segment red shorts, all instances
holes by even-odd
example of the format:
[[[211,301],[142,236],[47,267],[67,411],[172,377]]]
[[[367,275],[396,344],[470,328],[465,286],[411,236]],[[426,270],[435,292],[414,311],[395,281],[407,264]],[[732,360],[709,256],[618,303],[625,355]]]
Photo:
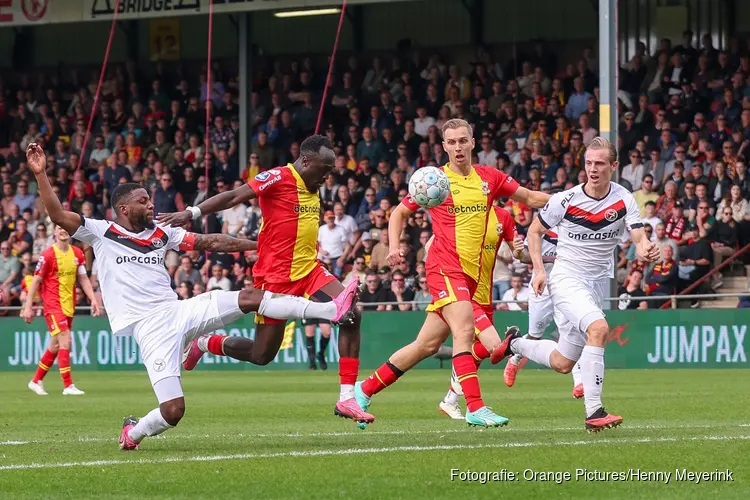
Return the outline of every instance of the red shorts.
[[[450,303],[461,301],[471,301],[474,293],[477,287],[477,283],[469,276],[463,273],[457,272],[428,271],[426,275],[426,279],[429,291],[432,296],[432,303],[425,309],[429,312],[434,312],[438,311]]]
[[[255,278],[254,283],[255,288],[276,293],[308,298],[312,296],[326,285],[338,279],[328,271],[323,264],[319,264],[309,273],[305,277],[293,282],[275,283],[268,283],[264,281],[262,277]],[[255,324],[284,324],[288,320],[266,317],[256,313],[255,320]]]
[[[67,316],[60,312],[55,313],[46,313],[45,318],[50,335],[54,336],[64,331],[68,331],[72,328],[73,318]]]

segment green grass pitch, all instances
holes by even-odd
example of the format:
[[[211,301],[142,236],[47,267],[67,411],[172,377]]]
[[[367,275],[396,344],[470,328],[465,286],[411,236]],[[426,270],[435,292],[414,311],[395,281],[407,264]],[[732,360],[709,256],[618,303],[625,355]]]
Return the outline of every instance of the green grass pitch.
[[[414,371],[376,397],[371,409],[378,420],[365,431],[358,430],[352,422],[332,416],[339,385],[336,372],[188,372],[183,379],[188,411],[180,426],[158,438],[145,440],[138,452],[122,453],[117,444],[122,418],[131,413],[141,417],[156,405],[145,373],[75,372],[75,382],[88,393],[80,398],[62,397],[60,377],[53,370],[46,379],[47,397],[36,396],[24,387],[32,374],[3,374],[0,386],[0,499],[100,499],[133,498],[191,499],[196,498],[281,499],[554,498],[626,499],[651,498],[750,498],[750,420],[747,416],[749,370],[608,370],[604,397],[609,409],[625,417],[622,427],[592,435],[583,432],[583,402],[572,399],[570,377],[532,370],[521,371],[515,388],[505,388],[500,370],[481,370],[485,401],[511,420],[507,428],[481,430],[450,420],[435,410],[447,388],[449,371]],[[602,473],[670,473],[670,479],[613,481],[576,479],[576,469]],[[676,475],[676,471],[709,472],[718,470],[732,472],[732,480],[694,482]],[[497,473],[485,483],[451,478],[451,470]],[[540,473],[567,473],[571,479],[544,481]]]

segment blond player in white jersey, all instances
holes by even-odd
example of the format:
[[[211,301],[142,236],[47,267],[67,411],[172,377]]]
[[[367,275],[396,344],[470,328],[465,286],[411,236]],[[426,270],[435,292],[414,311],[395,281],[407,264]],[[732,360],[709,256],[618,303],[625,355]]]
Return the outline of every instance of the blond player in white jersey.
[[[98,263],[100,288],[112,330],[115,335],[133,335],[138,345],[159,405],[140,420],[134,417],[126,417],[119,442],[122,450],[134,450],[146,436],[155,436],[175,426],[184,415],[185,405],[180,376],[183,348],[187,342],[203,334],[223,327],[253,311],[274,318],[315,318],[338,322],[352,309],[359,280],[330,303],[317,303],[301,298],[248,289],[237,292],[212,291],[180,302],[170,285],[170,279],[164,264],[165,253],[169,250],[186,250],[232,252],[256,249],[256,243],[218,234],[199,235],[180,229],[153,224],[153,205],[146,190],[140,184],[128,183],[119,185],[111,195],[111,203],[115,218],[115,222],[85,218],[76,213],[64,211],[46,175],[46,158],[42,148],[32,142],[27,149],[27,160],[38,181],[38,191],[51,220],[75,238],[92,245]]]
[[[557,343],[550,340],[533,340],[521,338],[517,331],[510,331],[501,345],[493,351],[491,360],[494,364],[512,354],[520,354],[539,364],[550,367],[561,373],[570,373],[576,362],[580,362],[585,404],[585,429],[594,432],[620,425],[623,417],[607,413],[604,409],[601,398],[604,376],[604,350],[609,330],[602,308],[612,274],[613,252],[625,230],[630,230],[638,258],[652,263],[659,257],[658,247],[649,241],[644,232],[639,209],[631,193],[621,186],[610,181],[612,174],[618,167],[616,148],[603,138],[598,136],[591,143],[585,154],[586,183],[554,195],[532,223],[528,232],[529,250],[535,273],[532,283],[532,291],[539,297],[548,285],[554,308],[554,319],[560,335]],[[553,227],[557,227],[558,240],[557,257],[548,281],[542,254],[542,237]]]
[[[531,294],[528,303],[529,324],[527,334],[523,337],[535,340],[541,339],[546,329],[553,322],[553,304],[547,287],[541,295]],[[545,270],[549,275],[551,271],[557,254],[557,247],[558,235],[553,228],[542,237],[542,254]],[[504,368],[504,382],[509,387],[513,387],[524,357],[519,354],[513,354]],[[583,397],[583,388],[581,377],[580,364],[576,363],[571,372],[573,380],[573,387],[572,394],[574,398],[579,399]],[[528,238],[523,241],[524,247],[520,260],[524,263],[531,264],[531,258],[528,251]],[[532,281],[535,274],[532,272]]]

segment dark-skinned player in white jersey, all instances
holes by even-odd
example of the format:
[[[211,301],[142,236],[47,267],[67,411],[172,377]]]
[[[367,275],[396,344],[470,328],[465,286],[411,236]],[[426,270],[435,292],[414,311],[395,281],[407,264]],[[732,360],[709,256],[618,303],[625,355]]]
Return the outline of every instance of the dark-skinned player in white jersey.
[[[51,220],[75,238],[92,245],[97,260],[103,299],[113,333],[117,335],[133,335],[138,345],[159,405],[143,418],[128,417],[124,420],[120,441],[121,450],[135,450],[146,436],[155,436],[177,425],[184,415],[185,404],[180,375],[183,345],[198,336],[225,326],[251,312],[282,318],[312,318],[338,321],[351,311],[357,293],[343,294],[328,303],[317,303],[301,298],[250,289],[235,292],[213,291],[180,302],[170,285],[171,281],[164,265],[164,256],[168,250],[238,252],[256,248],[256,243],[219,234],[193,234],[179,228],[171,228],[154,224],[153,204],[146,190],[140,184],[124,183],[114,189],[110,199],[116,221],[95,220],[64,210],[53,190],[46,173],[46,158],[41,146],[31,143],[27,150],[27,161],[38,182],[38,191]]]

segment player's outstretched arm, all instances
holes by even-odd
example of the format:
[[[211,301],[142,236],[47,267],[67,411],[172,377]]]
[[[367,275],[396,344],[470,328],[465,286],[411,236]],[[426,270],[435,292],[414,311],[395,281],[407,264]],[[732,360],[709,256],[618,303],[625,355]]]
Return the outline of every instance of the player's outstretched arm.
[[[522,203],[532,208],[541,208],[545,206],[551,195],[538,191],[533,191],[523,187],[519,187],[511,197],[515,201]]]
[[[532,284],[533,291],[538,295],[541,295],[546,285],[546,272],[544,266],[542,255],[542,236],[547,233],[547,229],[542,223],[538,216],[534,219],[527,232],[528,252],[534,268],[535,274]]]
[[[157,215],[157,222],[166,226],[181,227],[202,216],[211,214],[228,209],[251,199],[256,198],[256,194],[248,184],[244,185],[233,190],[218,194],[207,199],[196,207],[191,207],[180,212],[164,214]]]
[[[236,238],[225,234],[208,234],[204,235],[200,234],[190,233],[186,237],[192,238],[192,249],[199,251],[237,252],[242,252],[252,250],[257,250],[257,242],[249,240]]]
[[[71,236],[75,233],[81,225],[83,221],[82,217],[76,213],[63,210],[60,201],[53,191],[52,187],[46,173],[46,157],[42,148],[37,143],[30,143],[27,148],[27,164],[34,174],[36,178],[38,186],[38,192],[52,222],[66,230]]]

